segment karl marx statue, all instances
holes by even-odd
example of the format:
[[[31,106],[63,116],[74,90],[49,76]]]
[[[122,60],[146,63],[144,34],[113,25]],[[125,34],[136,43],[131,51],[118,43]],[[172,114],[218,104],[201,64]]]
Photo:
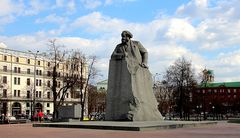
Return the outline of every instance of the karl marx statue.
[[[146,49],[142,45],[139,41],[134,41],[130,39],[134,36],[128,31],[123,31],[121,35],[121,43],[117,45],[111,57],[109,69],[108,84],[107,96],[106,105],[107,103],[105,120],[114,121],[153,121],[162,120],[162,117],[157,107],[157,102],[153,92],[152,86],[152,77],[150,71],[149,73],[147,62],[148,58],[148,54]]]

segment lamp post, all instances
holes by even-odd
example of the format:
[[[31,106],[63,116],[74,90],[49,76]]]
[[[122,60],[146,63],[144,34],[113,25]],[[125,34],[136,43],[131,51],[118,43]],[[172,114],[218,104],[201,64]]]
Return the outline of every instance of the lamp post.
[[[32,95],[33,100],[31,108],[31,118],[35,113],[35,109],[36,95],[36,62],[37,56],[39,52],[40,51],[36,51],[35,53],[29,50],[28,52],[32,54],[34,57],[34,83],[33,87],[34,85],[33,92],[33,97]]]
[[[215,107],[213,106],[212,105],[213,115],[213,120],[215,120],[215,110],[214,112]]]
[[[200,105],[199,107],[200,113],[200,122],[201,120],[202,108],[204,106]]]

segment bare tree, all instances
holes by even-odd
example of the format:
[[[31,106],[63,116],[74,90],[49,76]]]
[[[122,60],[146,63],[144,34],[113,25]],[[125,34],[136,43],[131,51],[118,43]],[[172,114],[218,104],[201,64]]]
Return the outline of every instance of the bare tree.
[[[196,81],[194,71],[192,67],[191,62],[186,60],[184,57],[183,57],[176,60],[173,65],[170,66],[167,70],[165,75],[164,76],[166,82],[168,82],[169,86],[173,89],[176,106],[178,112],[179,112],[181,120],[183,118],[183,114],[184,112],[184,117],[187,117],[189,120],[190,106],[191,105],[190,103],[191,93],[196,85]]]
[[[63,103],[65,99],[66,95],[69,90],[73,90],[73,88],[77,82],[78,81],[78,77],[76,74],[76,69],[70,69],[65,66],[68,66],[75,67],[77,62],[77,61],[74,56],[70,54],[66,51],[62,51],[61,48],[64,47],[60,45],[56,45],[56,39],[52,39],[54,40],[49,40],[50,51],[49,54],[51,58],[52,66],[50,66],[52,79],[52,84],[51,88],[53,95],[53,103],[54,105],[53,116],[55,120],[58,116],[58,109]]]
[[[92,119],[92,117],[95,117],[95,119],[104,119],[102,118],[96,118],[96,114],[92,114],[94,113],[98,113],[100,115],[105,112],[105,106],[106,90],[104,89],[97,90],[96,86],[91,85],[89,86],[88,95],[88,104],[89,118]]]
[[[160,112],[161,112],[163,116],[164,115],[168,113],[170,115],[171,111],[172,113],[173,99],[173,90],[168,84],[166,81],[157,81],[154,85],[154,92],[157,100],[159,104],[158,103],[158,108]]]
[[[78,77],[79,83],[79,85],[78,86],[80,90],[79,95],[80,93],[80,99],[81,111],[81,115],[80,120],[83,120],[84,116],[84,112],[88,109],[86,108],[87,98],[88,94],[87,96],[88,89],[90,82],[90,80],[94,78],[97,74],[97,72],[94,66],[94,65],[96,62],[96,56],[90,56],[88,57],[84,54],[78,50],[75,50],[73,54],[74,59],[76,59],[76,66],[77,64],[80,68],[80,70],[78,70],[78,74],[79,78]]]

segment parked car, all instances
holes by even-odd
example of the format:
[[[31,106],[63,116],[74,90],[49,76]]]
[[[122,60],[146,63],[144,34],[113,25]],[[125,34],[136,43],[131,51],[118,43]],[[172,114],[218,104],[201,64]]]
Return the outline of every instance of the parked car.
[[[44,120],[47,121],[51,121],[53,118],[52,114],[44,114]]]
[[[2,122],[6,124],[7,123],[8,124],[12,124],[23,123],[27,123],[27,119],[23,119],[19,118],[21,119],[16,119],[16,117],[14,116],[6,116],[4,121]]]
[[[25,114],[19,114],[15,115],[16,119],[29,119],[29,116]]]

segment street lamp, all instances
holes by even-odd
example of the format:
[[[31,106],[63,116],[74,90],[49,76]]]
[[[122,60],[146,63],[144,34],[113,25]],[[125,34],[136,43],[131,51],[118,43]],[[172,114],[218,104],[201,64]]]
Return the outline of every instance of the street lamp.
[[[199,106],[200,114],[200,120],[201,122],[201,117],[202,109],[202,105]]]
[[[35,53],[29,50],[28,52],[32,54],[34,57],[34,81],[33,96],[33,102],[31,108],[32,112],[31,110],[31,118],[35,113],[35,108],[36,94],[36,62],[37,56],[39,52],[40,51],[36,51]]]
[[[213,106],[212,105],[213,115],[213,120],[215,120],[215,110],[214,112],[215,107]]]

